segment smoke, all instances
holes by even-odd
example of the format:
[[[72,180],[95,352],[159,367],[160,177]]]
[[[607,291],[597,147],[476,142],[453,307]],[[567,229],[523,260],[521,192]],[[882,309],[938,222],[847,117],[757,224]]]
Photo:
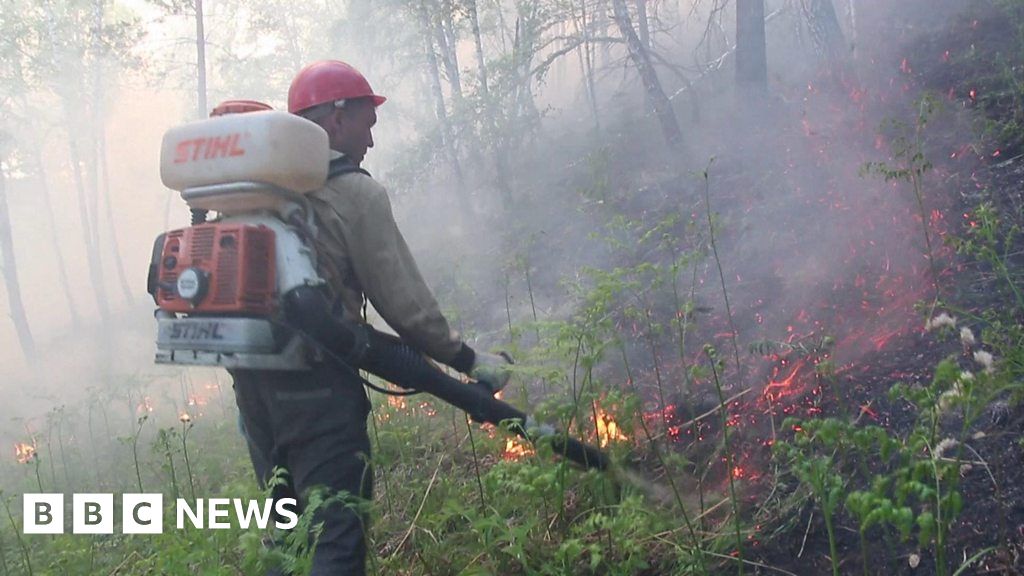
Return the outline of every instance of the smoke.
[[[724,11],[721,26],[705,26],[710,6],[661,6],[659,16],[670,22],[689,16],[677,31],[659,34],[658,52],[677,67],[659,66],[659,75],[674,103],[685,137],[685,156],[667,151],[635,72],[620,43],[593,44],[595,117],[575,52],[560,59],[534,88],[537,109],[503,126],[520,132],[515,145],[496,150],[466,137],[458,151],[464,175],[461,185],[445,157],[420,76],[422,65],[414,45],[390,59],[346,40],[323,40],[292,58],[340,57],[371,73],[371,82],[391,99],[381,110],[367,166],[390,188],[399,223],[427,278],[457,326],[485,348],[509,345],[508,322],[567,319],[581,302],[566,284],[587,284],[586,267],[610,269],[646,256],[663,265],[670,258],[663,249],[644,254],[614,246],[606,237],[618,235],[630,242],[672,214],[680,220],[669,228],[685,250],[700,250],[704,256],[697,265],[694,361],[701,342],[713,342],[724,357],[731,352],[731,330],[717,268],[709,252],[703,187],[708,186],[718,251],[739,343],[767,340],[795,343],[835,337],[837,361],[849,363],[881,349],[893,335],[911,333],[912,303],[928,295],[930,279],[917,203],[906,185],[859,174],[865,162],[890,159],[894,131],[879,136],[876,130],[885,118],[907,116],[913,76],[900,70],[900,47],[964,7],[959,2],[836,2],[857,77],[828,74],[797,2],[768,2],[769,94],[755,98],[734,93],[731,71],[731,13]],[[159,183],[157,160],[162,131],[193,116],[191,98],[185,88],[152,82],[141,68],[111,92],[106,121],[110,191],[116,229],[132,301],[121,294],[110,251],[113,234],[100,228],[104,280],[113,312],[105,327],[98,323],[64,132],[57,128],[39,136],[59,243],[53,244],[38,174],[29,171],[9,173],[7,191],[26,310],[40,347],[40,364],[31,368],[23,363],[11,323],[0,322],[0,392],[12,401],[11,414],[37,418],[56,403],[71,403],[118,379],[178,381],[171,372],[154,368],[152,306],[143,284],[153,238],[164,229],[187,225],[185,205]],[[281,107],[289,79],[282,75],[264,83],[252,64],[235,83],[226,71],[210,79],[217,96],[263,99]],[[644,291],[648,305],[666,324],[674,312],[665,289]],[[74,325],[56,264],[56,249],[62,252],[80,325]],[[506,208],[497,177],[500,156],[507,164],[504,180],[514,202]],[[0,443],[24,436],[20,422],[0,428]],[[610,224],[618,213],[637,223],[628,233]],[[772,367],[761,366],[747,377],[764,385]],[[459,50],[464,67],[474,64],[471,41]],[[691,267],[679,272],[679,285],[688,293]],[[260,63],[283,55],[281,51],[258,50]],[[941,209],[939,189],[928,189],[932,208]],[[723,55],[721,70],[691,64],[713,62]],[[164,23],[151,36],[170,38]],[[507,119],[513,112],[503,108],[492,113]],[[942,222],[929,219],[928,225],[941,232]],[[236,29],[229,38],[240,39],[248,32]]]
[[[761,97],[734,92],[728,68],[686,85],[664,70],[661,75],[684,126],[686,154],[673,158],[646,107],[644,93],[621,47],[609,47],[599,83],[599,118],[591,117],[579,76],[553,71],[538,96],[546,105],[541,129],[516,159],[519,168],[511,178],[519,206],[509,214],[499,208],[493,183],[483,180],[476,203],[483,231],[459,225],[452,181],[424,178],[425,193],[397,198],[401,220],[429,224],[404,227],[415,247],[427,246],[420,261],[451,307],[467,314],[487,345],[506,345],[505,314],[520,322],[530,321],[536,308],[541,319],[567,319],[579,304],[565,284],[587,283],[585,269],[633,265],[644,255],[608,246],[608,223],[621,214],[636,224],[626,241],[632,243],[670,214],[678,214],[681,222],[671,229],[685,249],[706,250],[709,243],[704,195],[707,186],[725,289],[710,251],[696,266],[696,334],[691,337],[689,362],[702,363],[701,344],[712,343],[731,361],[734,328],[743,370],[729,370],[730,385],[770,386],[796,371],[777,363],[780,353],[802,346],[843,367],[858,363],[921,328],[914,303],[932,298],[935,281],[923,232],[927,226],[939,272],[946,256],[941,240],[948,226],[942,215],[955,194],[933,174],[924,174],[924,221],[911,183],[901,178],[888,183],[882,174],[865,171],[869,162],[884,162],[883,170],[904,168],[910,156],[894,157],[899,138],[916,138],[916,78],[903,62],[908,44],[966,7],[952,2],[894,6],[881,2],[851,4],[836,2],[849,46],[847,70],[840,70],[819,51],[803,12],[796,4],[769,5],[769,92]],[[646,304],[665,325],[674,312],[666,290],[651,290]],[[684,55],[712,41],[698,39],[705,29],[695,29],[674,48]],[[927,128],[958,122],[956,115],[936,111]],[[767,341],[775,352],[750,355],[746,345]],[[668,266],[669,255],[652,249],[649,261]],[[688,293],[689,268],[676,278]],[[633,327],[637,350],[644,329]],[[687,221],[701,231],[695,236],[684,229]],[[527,286],[525,268],[533,274]]]

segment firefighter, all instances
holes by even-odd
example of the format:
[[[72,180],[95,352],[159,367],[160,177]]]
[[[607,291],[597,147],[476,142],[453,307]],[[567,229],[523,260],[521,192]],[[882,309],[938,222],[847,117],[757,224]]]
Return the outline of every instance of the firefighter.
[[[374,93],[364,75],[347,64],[333,59],[311,63],[297,74],[289,88],[288,111],[318,123],[328,134],[332,155],[330,175],[324,187],[309,196],[316,216],[318,273],[326,280],[334,308],[346,321],[362,321],[367,300],[401,338],[428,356],[474,378],[496,392],[508,383],[510,356],[473,351],[450,326],[422,276],[396,224],[385,188],[359,167],[368,149],[373,147],[372,129],[376,121],[376,110],[386,99]],[[372,498],[373,476],[368,462],[370,447],[366,424],[370,403],[360,381],[331,361],[314,362],[312,371],[295,374],[264,371],[235,372],[236,397],[257,475],[265,485],[274,465],[288,469],[290,489],[301,498],[311,486],[324,486],[332,492],[346,493],[364,504]],[[324,523],[313,558],[312,575],[364,574],[365,570],[365,506],[334,505],[318,511],[314,521]]]

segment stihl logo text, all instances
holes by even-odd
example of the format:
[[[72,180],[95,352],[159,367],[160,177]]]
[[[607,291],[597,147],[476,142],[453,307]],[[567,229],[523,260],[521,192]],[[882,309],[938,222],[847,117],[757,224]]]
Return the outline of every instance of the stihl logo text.
[[[185,140],[178,143],[175,149],[174,163],[177,164],[194,161],[241,156],[247,152],[240,146],[241,132],[226,135]]]
[[[219,332],[220,326],[217,322],[208,322],[210,323],[192,324],[176,324],[171,327],[171,339],[180,340],[223,340],[224,336]]]

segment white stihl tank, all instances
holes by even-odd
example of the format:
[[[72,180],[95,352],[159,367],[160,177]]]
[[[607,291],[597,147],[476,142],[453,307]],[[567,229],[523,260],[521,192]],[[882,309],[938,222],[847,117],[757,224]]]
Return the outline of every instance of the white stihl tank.
[[[327,133],[316,124],[297,116],[280,111],[261,111],[221,116],[197,121],[168,130],[163,139],[161,153],[161,179],[166,187],[179,191],[209,186],[248,182],[264,183],[294,192],[305,193],[321,187],[326,181],[329,162],[329,148]],[[186,192],[183,196],[190,207],[215,210],[224,214],[235,214],[279,207],[282,200],[270,192],[268,188],[190,197]]]

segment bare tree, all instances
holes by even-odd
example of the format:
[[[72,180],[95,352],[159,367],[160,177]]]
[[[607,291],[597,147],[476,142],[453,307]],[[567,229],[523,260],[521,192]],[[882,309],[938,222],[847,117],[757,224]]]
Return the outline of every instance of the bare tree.
[[[483,43],[479,21],[479,17],[476,0],[465,0],[465,5],[470,21],[471,28],[474,39],[474,44],[477,61],[477,69],[481,92],[485,97],[489,96],[487,65],[484,54]]]
[[[594,55],[593,46],[589,39],[586,0],[581,0],[579,17],[577,21],[575,6],[574,2],[570,5],[571,11],[571,18],[577,34],[581,39],[581,44],[577,52],[580,66],[584,81],[586,93],[596,130],[599,134],[601,130],[600,119],[597,107],[597,96],[594,78]]]
[[[540,39],[546,27],[546,23],[542,19],[539,0],[531,0],[517,3],[517,15],[511,59],[512,65],[512,112],[516,120],[525,120],[527,127],[536,127],[540,120],[540,113],[537,108],[532,89],[534,74],[532,63],[540,48]],[[526,131],[516,130],[513,134],[513,141],[517,141]]]
[[[105,282],[102,272],[102,260],[98,245],[98,232],[96,224],[96,203],[86,189],[82,155],[75,129],[80,125],[77,107],[81,105],[85,84],[82,77],[82,68],[78,65],[60,66],[61,61],[70,58],[73,51],[81,51],[83,39],[79,35],[81,31],[76,28],[80,15],[78,6],[56,6],[51,2],[44,2],[45,18],[43,22],[48,43],[41,55],[41,63],[48,68],[52,90],[58,96],[64,116],[65,125],[69,128],[67,143],[74,182],[76,188],[83,243],[87,258],[90,278],[98,312],[102,322],[106,323],[109,317],[109,308]],[[72,34],[64,34],[65,30],[70,30]],[[94,209],[90,215],[90,205]],[[58,10],[67,11],[61,14]]]
[[[466,193],[463,173],[454,140],[454,135],[449,117],[446,108],[444,95],[441,84],[439,67],[432,39],[432,28],[426,0],[420,0],[417,7],[417,11],[424,44],[424,53],[426,60],[428,77],[435,104],[435,112],[441,131],[441,146],[446,154],[456,179],[460,205],[464,216],[468,217],[471,211],[468,197]]]
[[[647,0],[636,0],[637,8],[637,20],[639,37],[644,47],[649,50],[651,49],[650,26],[647,10]]]
[[[627,7],[624,0],[612,0],[613,16],[623,37],[626,41],[628,51],[630,57],[638,71],[648,99],[660,124],[664,136],[667,142],[674,150],[679,151],[682,144],[682,134],[677,118],[669,100],[664,91],[653,65],[649,51],[645,49],[632,25]]]
[[[94,15],[91,48],[93,55],[92,71],[93,75],[93,85],[92,128],[94,132],[94,148],[92,176],[94,206],[92,216],[93,220],[92,225],[95,231],[94,242],[99,245],[98,203],[101,196],[104,201],[106,225],[110,232],[110,244],[115,268],[124,297],[130,304],[133,299],[121,257],[116,225],[112,213],[109,174],[106,149],[106,128],[104,124],[105,110],[105,98],[103,66],[103,56],[105,51],[103,43],[103,24],[105,0],[95,0],[93,7]],[[99,187],[102,180],[102,191]]]
[[[767,64],[765,30],[765,19],[764,0],[736,0],[737,29],[736,38],[736,77],[738,85],[744,90],[757,90],[764,91],[767,87]]]
[[[48,180],[42,160],[41,153],[37,149],[35,162],[40,186],[41,198],[43,202],[50,231],[50,240],[56,256],[60,284],[67,303],[72,322],[72,326],[78,328],[81,324],[81,318],[74,300],[62,250],[59,243],[59,236],[55,217],[50,196],[50,189]]]
[[[10,314],[23,355],[30,366],[35,364],[36,348],[22,300],[9,211],[6,193],[6,168],[0,162],[0,252],[2,252],[2,272],[8,299]],[[7,134],[0,134],[0,147],[6,148]],[[6,159],[6,149],[0,149],[0,158]]]
[[[148,2],[158,7],[166,14],[184,16],[190,12],[194,20],[195,34],[194,42],[196,49],[196,118],[205,118],[209,113],[208,100],[206,50],[207,46],[205,13],[203,0],[148,0]]]
[[[803,0],[802,5],[814,42],[819,52],[823,55],[831,70],[839,81],[855,81],[853,69],[849,60],[850,53],[839,22],[832,0]]]
[[[454,8],[451,0],[442,0],[434,20],[435,33],[439,50],[438,51],[445,70],[445,75],[448,80],[450,93],[456,108],[460,108],[463,95],[463,91],[456,48],[458,43],[457,29],[454,22]]]
[[[205,118],[209,112],[207,101],[206,49],[205,24],[203,6],[203,0],[195,0],[194,8],[196,31],[197,69],[197,118]]]
[[[507,154],[505,148],[505,139],[498,137],[498,127],[496,119],[495,104],[489,86],[488,65],[484,54],[483,41],[479,21],[479,14],[476,0],[465,0],[464,7],[468,15],[473,36],[477,63],[479,90],[484,118],[483,123],[483,130],[488,131],[490,138],[485,139],[491,143],[496,174],[496,181],[503,204],[506,209],[511,206],[512,198],[512,192],[508,179],[509,172],[507,164]]]

